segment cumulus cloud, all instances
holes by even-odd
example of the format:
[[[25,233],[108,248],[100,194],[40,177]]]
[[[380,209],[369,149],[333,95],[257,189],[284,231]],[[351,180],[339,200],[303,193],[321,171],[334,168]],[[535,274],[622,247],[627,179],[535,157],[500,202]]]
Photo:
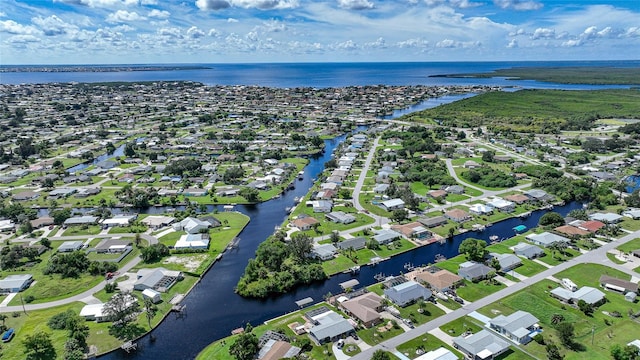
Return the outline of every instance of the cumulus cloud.
[[[139,21],[146,20],[146,17],[139,15],[136,11],[130,12],[123,10],[119,10],[114,13],[112,13],[107,16],[106,21],[110,23],[115,23],[135,21]]]
[[[43,31],[44,35],[49,36],[62,35],[66,33],[71,30],[77,29],[77,27],[73,25],[69,24],[65,22],[55,15],[52,15],[46,18],[39,17],[32,18],[32,23],[36,25]]]
[[[516,39],[510,39],[512,40],[508,43],[507,48],[516,48],[518,47],[518,43]]]
[[[229,23],[238,23],[239,21],[238,19],[232,18],[228,18],[227,21]]]
[[[521,11],[537,10],[542,8],[544,6],[541,2],[530,0],[494,0],[494,4],[499,7],[503,9],[511,9]]]
[[[376,40],[377,41],[364,43],[363,47],[368,48],[372,48],[383,49],[387,48],[387,45],[385,39],[381,37],[380,37]]]
[[[1,11],[0,12],[0,17],[6,17],[7,16],[5,12]]]
[[[205,36],[205,33],[197,27],[195,26],[193,26],[187,30],[187,36],[190,38],[195,39],[200,38]]]
[[[11,34],[22,35],[36,34],[38,31],[35,27],[28,25],[23,25],[18,23],[13,20],[6,20],[4,21],[0,21],[0,32],[3,32]]]
[[[375,5],[371,2],[367,0],[338,0],[338,5],[342,8],[353,10],[362,10],[373,9]]]
[[[140,4],[144,5],[148,5],[158,3],[154,0],[97,0],[54,0],[54,2],[59,2],[74,5],[79,5],[91,7],[96,8],[109,8],[119,6],[132,6]]]
[[[439,48],[467,48],[478,47],[482,44],[478,41],[458,41],[450,39],[444,39],[446,40],[439,41],[435,46]]]
[[[17,35],[10,37],[7,41],[14,44],[19,44],[32,43],[38,42],[42,41],[38,38],[32,35],[24,34],[26,35]]]
[[[532,35],[531,38],[535,40],[540,39],[548,39],[553,38],[556,36],[555,31],[554,29],[544,28],[537,28]]]
[[[527,32],[523,29],[521,28],[515,31],[510,32],[508,35],[511,37],[523,35],[527,34],[525,33]]]
[[[266,33],[267,32],[283,32],[287,30],[287,28],[286,24],[276,20],[272,20],[263,23],[263,27]]]
[[[566,47],[577,47],[582,45],[582,41],[578,39],[571,39],[573,40],[569,40],[562,42],[561,46]]]
[[[161,10],[153,9],[147,15],[148,17],[153,18],[161,19],[165,19],[170,17],[170,12],[165,10]]]
[[[169,27],[171,28],[161,28],[157,31],[159,35],[167,37],[178,38],[182,38],[181,30],[179,28],[173,27]]]
[[[262,10],[281,9],[286,9],[295,8],[299,6],[298,0],[196,0],[196,5],[199,9],[204,11],[209,10],[222,10],[233,6],[245,8],[254,8]]]
[[[396,47],[397,46],[401,48],[424,48],[428,47],[429,43],[430,42],[421,38],[412,38],[414,39],[410,39],[402,41],[396,43]]]
[[[222,35],[222,33],[218,30],[214,28],[211,28],[207,34],[209,36],[214,37],[218,37]]]
[[[443,5],[447,5],[454,8],[458,8],[462,9],[471,8],[483,5],[482,3],[478,2],[474,2],[467,0],[424,0],[424,3],[428,6],[433,7]],[[410,3],[414,4],[418,1],[410,1]]]
[[[358,48],[358,47],[356,43],[351,40],[347,40],[347,41],[342,42],[335,45],[335,48],[345,50],[350,50],[348,51],[355,50]]]

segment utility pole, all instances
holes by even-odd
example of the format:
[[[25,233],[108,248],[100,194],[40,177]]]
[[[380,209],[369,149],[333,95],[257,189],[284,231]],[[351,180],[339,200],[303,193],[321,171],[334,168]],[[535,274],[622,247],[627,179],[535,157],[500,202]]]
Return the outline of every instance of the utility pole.
[[[593,326],[592,329],[592,339],[591,344],[593,347],[594,340],[595,326]]]
[[[23,299],[22,294],[19,294],[20,296],[21,303],[23,308],[23,312],[28,316],[28,312],[27,314]]]

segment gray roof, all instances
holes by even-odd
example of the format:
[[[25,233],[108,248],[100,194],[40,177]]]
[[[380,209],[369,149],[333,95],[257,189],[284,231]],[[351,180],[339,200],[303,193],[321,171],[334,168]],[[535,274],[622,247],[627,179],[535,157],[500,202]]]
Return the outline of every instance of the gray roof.
[[[377,234],[373,236],[373,239],[379,243],[385,243],[400,237],[402,235],[392,230],[386,229],[384,230],[379,230],[375,232]]]
[[[61,252],[65,252],[74,251],[79,249],[83,247],[83,242],[81,241],[66,241],[58,247],[57,251]]]
[[[414,281],[408,281],[384,290],[384,294],[393,302],[398,305],[403,306],[421,298],[426,299],[430,298],[432,294],[431,290],[427,289],[418,283]]]
[[[20,274],[18,275],[9,275],[0,281],[0,289],[9,289],[7,290],[15,289],[19,289],[23,288],[26,284],[32,280],[32,274]]]
[[[592,287],[585,286],[573,292],[565,288],[559,287],[551,290],[551,294],[565,301],[571,300],[577,303],[578,301],[582,300],[589,304],[596,304],[603,300],[605,294],[599,290]]]
[[[588,216],[592,220],[597,220],[606,223],[610,223],[619,221],[623,218],[621,215],[610,213],[595,213]]]
[[[504,351],[509,347],[509,343],[493,334],[487,330],[482,330],[468,337],[457,337],[453,339],[453,342],[467,353],[475,355],[487,349],[492,354],[498,354]]]
[[[551,233],[547,232],[545,232],[538,234],[530,234],[526,236],[527,239],[534,242],[539,243],[546,247],[556,242],[563,242],[567,243],[571,241],[568,238]]]
[[[519,310],[514,313],[508,316],[500,315],[489,321],[492,326],[496,326],[504,329],[510,333],[515,335],[520,338],[530,333],[527,329],[540,321],[536,317],[529,313],[521,310]]]
[[[474,279],[481,278],[485,276],[495,270],[487,266],[479,263],[474,264],[466,267],[461,267],[458,271],[459,275],[465,278]]]
[[[513,247],[513,250],[516,255],[519,255],[524,256],[530,259],[531,258],[538,256],[544,253],[544,251],[540,248],[534,245],[523,243],[519,243]]]
[[[427,217],[418,219],[418,223],[419,222],[425,226],[430,227],[439,226],[437,225],[443,224],[448,222],[448,220],[443,216],[437,216],[435,217]]]
[[[94,216],[90,216],[86,215],[84,216],[72,217],[65,220],[64,223],[66,225],[72,225],[91,224],[96,223],[98,218]]]
[[[505,269],[512,268],[515,266],[522,264],[522,260],[518,257],[512,254],[508,254],[490,253],[492,257],[497,259],[502,269]]]
[[[317,319],[319,325],[313,327],[309,330],[310,334],[320,341],[328,338],[330,339],[354,331],[354,329],[347,319],[332,311],[330,311],[325,315]]]
[[[322,244],[313,248],[312,252],[318,256],[322,258],[330,256],[333,256],[337,250],[335,246],[331,244]]]
[[[345,240],[336,244],[336,247],[342,250],[346,250],[352,247],[355,250],[361,249],[365,247],[367,239],[363,237],[356,237],[354,238]]]
[[[531,198],[537,199],[541,199],[545,198],[549,196],[544,190],[538,189],[530,189],[532,190],[524,191],[524,193],[525,195]]]

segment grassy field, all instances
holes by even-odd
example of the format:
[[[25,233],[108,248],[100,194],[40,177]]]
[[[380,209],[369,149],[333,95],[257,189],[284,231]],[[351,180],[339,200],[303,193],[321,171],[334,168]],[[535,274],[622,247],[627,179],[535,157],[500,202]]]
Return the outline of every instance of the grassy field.
[[[636,90],[609,90],[587,91],[545,90],[524,90],[515,92],[490,92],[405,116],[401,120],[409,121],[428,122],[435,118],[439,119],[443,125],[454,124],[461,127],[470,127],[482,125],[494,125],[501,128],[508,128],[514,131],[544,133],[568,129],[569,120],[591,116],[596,113],[601,118],[626,118],[635,119],[640,111],[640,92]],[[584,124],[591,125],[588,121]]]
[[[454,349],[441,340],[434,336],[430,334],[426,333],[426,334],[419,336],[400,345],[395,348],[404,355],[411,359],[414,359],[419,356],[416,352],[418,349],[422,349],[425,353],[442,347],[446,348],[458,356],[458,360],[464,358]]]
[[[640,249],[640,238],[637,238],[617,247],[616,249],[620,250],[626,253]]]
[[[545,67],[541,68],[537,67],[513,67],[515,68],[501,69],[486,73],[458,74],[443,75],[449,77],[469,77],[482,78],[503,77],[511,79],[522,79],[571,84],[622,84],[635,85],[640,84],[640,70],[636,68],[593,67]]]

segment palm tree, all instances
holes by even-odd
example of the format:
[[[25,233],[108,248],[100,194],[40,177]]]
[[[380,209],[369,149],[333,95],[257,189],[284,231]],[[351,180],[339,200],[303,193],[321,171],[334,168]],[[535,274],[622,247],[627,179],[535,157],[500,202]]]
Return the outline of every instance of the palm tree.
[[[552,315],[551,319],[551,323],[554,325],[556,325],[564,321],[564,316],[561,314],[556,313]]]
[[[157,308],[149,298],[145,298],[144,301],[145,310],[146,316],[150,330],[152,329],[151,324],[151,320],[155,317],[157,310]]]

